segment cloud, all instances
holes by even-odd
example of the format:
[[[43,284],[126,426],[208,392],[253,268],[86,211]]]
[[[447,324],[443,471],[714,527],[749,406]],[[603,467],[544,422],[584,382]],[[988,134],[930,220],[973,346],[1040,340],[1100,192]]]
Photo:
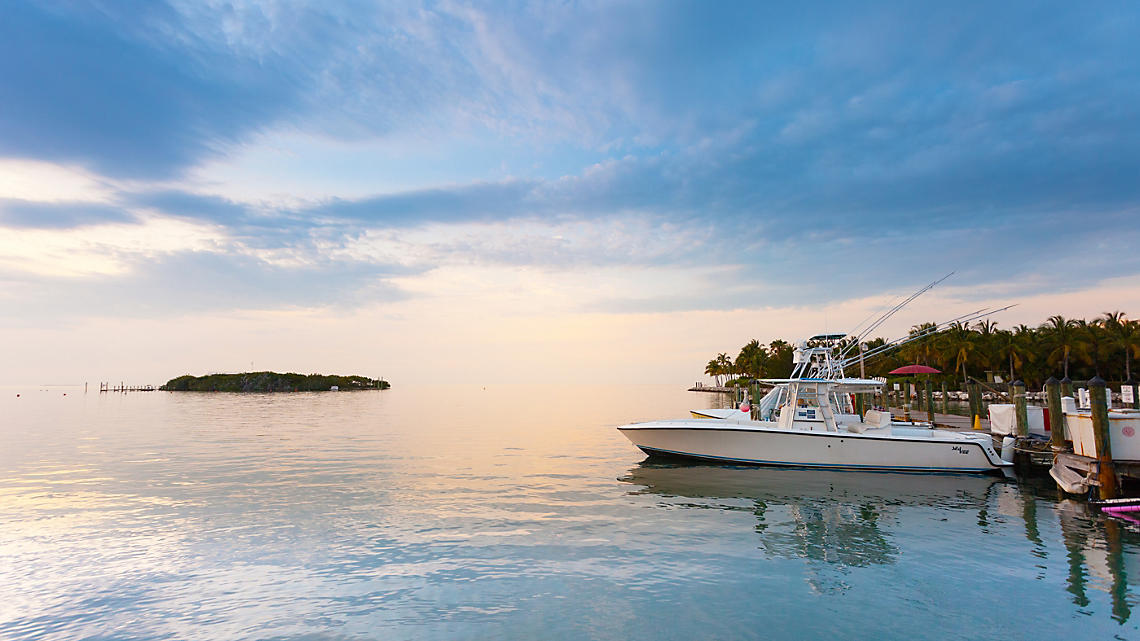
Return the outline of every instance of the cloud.
[[[6,199],[0,199],[0,225],[16,228],[72,228],[96,222],[124,222],[133,220],[133,216],[121,207],[95,202],[42,202]]]
[[[4,229],[0,237],[0,267],[10,271],[55,277],[113,276],[127,273],[137,263],[180,252],[220,252],[227,241],[224,232],[216,227],[164,218],[152,218],[134,223],[108,223],[64,229]]]
[[[0,28],[0,88],[13,99],[0,112],[0,170],[0,224],[16,235],[4,247],[8,279],[43,278],[42,285],[86,274],[112,275],[153,296],[160,276],[188,287],[185,273],[211,280],[215,294],[158,298],[174,308],[247,303],[264,308],[303,305],[354,305],[370,296],[426,295],[422,280],[464,268],[505,275],[522,268],[554,280],[575,269],[609,279],[618,268],[641,274],[606,294],[578,298],[585,309],[614,312],[719,309],[842,299],[922,283],[954,268],[968,284],[1022,277],[1027,293],[1046,286],[1034,276],[1059,261],[1069,273],[1140,273],[1132,248],[1140,238],[1130,221],[1140,207],[1140,82],[1140,65],[1130,53],[1139,13],[1125,5],[1107,13],[1061,4],[1048,11],[1015,4],[969,10],[837,5],[823,14],[784,7],[687,4],[507,7],[448,3],[402,7],[308,4],[176,2],[90,7],[17,7]],[[154,221],[180,226],[184,245],[166,245]],[[1073,290],[1083,281],[1071,277],[1048,286]]]
[[[0,111],[0,154],[83,165],[117,177],[166,177],[274,119],[296,103],[297,86],[287,66],[274,58],[256,59],[205,46],[164,6],[155,2],[105,6],[106,13],[94,7],[36,5],[20,3],[5,8],[5,19],[0,22],[0,76],[3,80],[4,107]]]
[[[114,185],[103,179],[81,168],[33,160],[10,158],[0,158],[0,199],[42,202],[106,202],[114,191]]]

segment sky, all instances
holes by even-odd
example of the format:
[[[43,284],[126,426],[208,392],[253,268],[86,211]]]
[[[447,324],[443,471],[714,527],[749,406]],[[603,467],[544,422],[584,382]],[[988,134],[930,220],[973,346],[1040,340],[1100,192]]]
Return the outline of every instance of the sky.
[[[267,369],[380,376],[399,383],[622,382],[688,383],[702,379],[705,362],[746,343],[848,330],[885,305],[951,271],[956,274],[884,327],[884,337],[990,305],[1018,305],[994,318],[1002,326],[1039,323],[1052,314],[1091,318],[1113,309],[1140,316],[1140,8],[1133,3],[1057,3],[347,2],[206,1],[26,2],[4,3],[0,32],[0,384],[159,383],[178,375]]]

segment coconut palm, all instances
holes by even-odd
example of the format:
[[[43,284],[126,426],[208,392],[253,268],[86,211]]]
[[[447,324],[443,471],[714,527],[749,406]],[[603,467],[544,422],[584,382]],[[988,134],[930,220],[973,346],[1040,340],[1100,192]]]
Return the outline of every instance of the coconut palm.
[[[1125,380],[1132,380],[1130,365],[1132,356],[1140,357],[1140,322],[1127,319],[1123,312],[1116,311],[1114,312],[1106,312],[1100,319],[1110,338],[1110,345],[1124,353],[1125,361]]]
[[[736,359],[736,363],[742,374],[753,378],[757,378],[761,377],[767,358],[767,354],[765,348],[755,339],[753,339],[741,349]]]
[[[717,357],[718,366],[720,374],[727,378],[732,376],[734,368],[733,367],[733,363],[726,353],[720,353]],[[726,380],[721,384],[727,384],[727,380]]]
[[[790,376],[793,366],[794,347],[791,344],[783,340],[778,339],[773,341],[768,345],[767,352],[767,367],[766,376],[776,378]]]
[[[1024,380],[1023,366],[1027,360],[1031,360],[1033,352],[1034,330],[1023,324],[1017,326],[1012,330],[996,330],[994,341],[996,348],[996,354],[1003,360],[1008,361],[1009,373],[1009,378],[1011,382],[1020,378]]]
[[[719,377],[721,372],[719,360],[718,358],[712,358],[707,364],[704,371],[705,374],[712,377],[715,385],[720,386],[720,381]]]
[[[998,346],[997,323],[990,320],[983,320],[975,323],[974,327],[977,334],[977,354],[974,359],[977,364],[987,369],[994,365],[993,359],[990,357],[997,352]]]
[[[1101,323],[1100,319],[1096,319],[1090,322],[1081,319],[1076,321],[1076,328],[1083,341],[1082,355],[1087,362],[1092,365],[1096,376],[1101,376],[1101,356],[1105,348],[1107,348],[1111,340]]]
[[[935,358],[937,353],[933,331],[937,326],[935,323],[928,322],[912,326],[908,333],[909,337],[924,336],[920,338],[916,338],[900,348],[900,353],[904,359],[915,364],[929,365]]]
[[[939,346],[944,368],[952,361],[955,373],[961,370],[964,384],[968,383],[967,367],[970,357],[977,351],[978,343],[977,335],[964,323],[956,322],[939,334]]]
[[[1085,345],[1077,328],[1077,321],[1058,315],[1050,316],[1039,328],[1046,347],[1050,350],[1046,358],[1051,362],[1061,361],[1063,365],[1063,375],[1068,379],[1070,359],[1074,352],[1084,353]]]

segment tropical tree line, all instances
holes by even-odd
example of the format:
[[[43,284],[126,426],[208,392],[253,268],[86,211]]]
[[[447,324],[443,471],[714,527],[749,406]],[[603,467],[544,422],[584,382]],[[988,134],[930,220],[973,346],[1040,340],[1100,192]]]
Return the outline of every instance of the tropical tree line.
[[[866,376],[885,376],[891,371],[904,365],[919,364],[941,369],[947,381],[965,383],[971,378],[984,378],[988,371],[1010,381],[1020,379],[1032,388],[1040,387],[1049,376],[1086,380],[1094,375],[1111,380],[1132,380],[1133,360],[1140,358],[1140,321],[1129,319],[1122,311],[1112,311],[1091,320],[1052,316],[1038,326],[1019,325],[1003,329],[994,321],[984,320],[971,324],[957,322],[937,332],[935,323],[924,323],[911,327],[909,334],[916,339],[865,360]],[[776,340],[766,346],[754,339],[743,347],[734,359],[724,352],[709,361],[704,370],[720,386],[741,379],[786,377],[792,370],[793,345],[783,340]],[[887,339],[877,338],[864,342],[868,351],[886,345]]]

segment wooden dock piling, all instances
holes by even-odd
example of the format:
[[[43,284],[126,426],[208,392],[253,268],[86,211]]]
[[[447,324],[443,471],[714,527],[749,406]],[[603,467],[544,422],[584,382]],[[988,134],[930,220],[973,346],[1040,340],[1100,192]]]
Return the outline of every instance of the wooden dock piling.
[[[1112,458],[1109,434],[1108,406],[1106,398],[1106,383],[1101,377],[1097,376],[1089,381],[1093,433],[1097,456],[1098,470],[1098,477],[1101,499],[1109,499],[1118,497],[1119,490],[1114,463]]]
[[[911,385],[909,380],[904,380],[902,384],[903,399],[902,403],[904,410],[904,417],[907,421],[911,420],[910,412],[911,406]]]
[[[1062,411],[1060,383],[1054,377],[1050,377],[1045,384],[1049,417],[1049,424],[1051,435],[1051,442],[1054,452],[1064,451],[1065,447],[1064,418]]]
[[[933,382],[928,378],[925,382],[925,401],[928,417],[928,421],[933,425],[935,421],[935,414],[933,398]]]
[[[749,400],[750,412],[750,417],[754,420],[759,420],[760,416],[759,400],[761,397],[759,384],[753,383],[750,388],[749,392],[750,396]]]
[[[975,382],[968,382],[967,388],[971,417],[971,421],[982,418],[982,402],[979,385]]]
[[[946,381],[941,382],[942,402],[942,414],[949,414],[949,400],[948,385]]]
[[[1028,438],[1028,419],[1025,383],[1018,379],[1012,384],[1012,388],[1015,411],[1017,438]]]

